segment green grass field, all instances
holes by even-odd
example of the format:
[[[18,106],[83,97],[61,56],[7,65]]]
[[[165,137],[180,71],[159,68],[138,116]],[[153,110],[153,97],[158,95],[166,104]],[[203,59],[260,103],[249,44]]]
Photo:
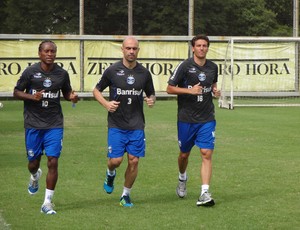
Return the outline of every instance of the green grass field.
[[[43,156],[42,165],[43,172],[38,195],[30,196],[27,191],[29,177],[25,152],[23,122],[23,104],[19,101],[2,101],[5,107],[0,110],[0,173],[0,229],[150,229],[268,229],[300,229],[300,153],[299,149],[300,133],[300,107],[243,108],[229,110],[216,108],[217,127],[216,138],[216,147],[213,159],[213,175],[211,185],[211,191],[216,203],[213,208],[197,207],[196,203],[200,190],[200,179],[199,168],[201,161],[198,148],[194,148],[190,158],[188,170],[189,180],[187,185],[188,195],[185,199],[180,199],[174,194],[178,176],[177,163],[178,150],[176,128],[176,100],[158,101],[153,109],[145,108],[147,145],[146,156],[140,160],[139,174],[131,194],[134,208],[121,208],[118,201],[122,191],[126,159],[118,170],[115,182],[115,191],[109,196],[102,189],[106,166],[106,111],[95,101],[81,101],[73,109],[71,103],[63,102],[65,121],[64,147],[59,163],[59,177],[54,199],[57,215],[48,216],[39,212],[44,198],[46,167],[46,158]]]

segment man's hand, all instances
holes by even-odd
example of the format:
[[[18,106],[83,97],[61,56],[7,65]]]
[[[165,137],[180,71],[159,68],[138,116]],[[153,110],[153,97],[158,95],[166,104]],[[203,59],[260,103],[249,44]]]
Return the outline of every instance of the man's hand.
[[[151,109],[154,105],[156,100],[156,97],[153,95],[149,96],[151,97],[145,97],[144,100]]]
[[[202,94],[202,89],[204,88],[199,84],[201,83],[199,83],[195,85],[191,88],[190,89],[191,94],[193,95],[197,95]]]
[[[33,100],[35,101],[39,101],[43,98],[43,94],[45,91],[46,90],[42,90],[38,92],[33,95]]]
[[[119,106],[120,102],[116,101],[109,101],[105,106],[108,112],[112,112],[112,113],[116,111]]]
[[[73,103],[77,103],[79,99],[78,94],[75,93],[75,91],[72,91],[70,94],[69,98],[71,102],[72,101]]]
[[[219,91],[216,87],[215,88],[214,86],[212,91],[215,97],[220,97],[221,95],[220,89]]]

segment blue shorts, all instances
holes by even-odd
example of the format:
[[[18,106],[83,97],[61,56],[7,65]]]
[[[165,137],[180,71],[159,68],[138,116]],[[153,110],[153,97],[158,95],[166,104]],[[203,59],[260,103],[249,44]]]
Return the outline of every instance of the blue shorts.
[[[178,142],[180,150],[182,153],[190,152],[193,146],[195,145],[202,149],[214,149],[215,139],[215,135],[216,121],[209,121],[211,122],[201,123],[191,123],[179,122],[177,123],[178,135]]]
[[[108,131],[108,155],[106,155],[110,158],[114,158],[123,157],[124,153],[126,152],[134,156],[139,157],[144,157],[145,155],[145,146],[146,148],[145,139],[145,135],[144,130],[126,130],[115,128],[109,128]]]
[[[39,155],[43,155],[43,152],[45,152],[45,155],[54,157],[59,158],[60,154],[61,154],[63,138],[63,128],[45,129],[39,129],[27,128],[25,131],[25,140],[27,155],[28,160],[31,161],[35,160]]]

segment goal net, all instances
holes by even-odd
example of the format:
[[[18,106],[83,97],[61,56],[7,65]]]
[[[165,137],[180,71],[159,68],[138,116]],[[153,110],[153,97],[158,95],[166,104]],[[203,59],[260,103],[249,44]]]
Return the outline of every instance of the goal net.
[[[300,106],[299,79],[299,60],[298,55],[300,39],[294,38],[266,38],[262,37],[254,38],[238,38],[231,38],[227,45],[224,60],[224,67],[221,84],[221,96],[219,99],[219,107],[231,109],[237,106]]]

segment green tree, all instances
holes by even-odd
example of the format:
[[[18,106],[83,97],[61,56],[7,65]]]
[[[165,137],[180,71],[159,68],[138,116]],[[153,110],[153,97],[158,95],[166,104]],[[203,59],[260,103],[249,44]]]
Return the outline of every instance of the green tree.
[[[160,1],[152,1],[142,0],[135,3],[134,10],[134,23],[133,30],[135,34],[148,35],[188,35],[188,1],[177,0],[173,0],[171,5],[169,1],[164,0]]]
[[[2,23],[6,20],[5,19],[7,16],[6,9],[5,11],[7,2],[6,0],[0,0],[0,33],[6,33],[6,29],[4,23]]]
[[[133,1],[133,34],[138,35],[187,35],[188,1],[174,0],[171,5],[170,2],[165,0],[157,1],[140,0],[138,1]],[[101,34],[122,35],[126,35],[128,32],[128,11],[127,0],[120,1],[118,0],[90,0],[85,2],[85,34]]]
[[[5,11],[8,16],[7,17],[3,24],[7,28],[7,33],[11,33],[38,34],[58,34],[73,33],[78,31],[79,24],[78,19],[78,11],[79,7],[77,3],[74,5],[74,1],[68,0],[60,1],[54,0],[49,3],[38,0],[24,1],[26,0],[7,0],[7,5]]]
[[[213,36],[292,36],[292,23],[293,8],[291,0],[218,0],[212,0],[208,1],[200,0],[194,0],[195,6],[195,13],[194,28],[195,34],[200,33],[204,33]],[[67,0],[53,0],[49,3],[38,0],[0,0],[0,33],[49,34],[79,34],[79,1]],[[176,0],[171,1],[167,0],[137,0],[133,2],[133,33],[136,35],[188,35],[188,1]],[[84,34],[107,35],[126,35],[128,32],[128,0],[84,0]]]
[[[274,1],[266,1],[266,7],[270,10],[275,13],[276,21],[277,23],[272,32],[273,37],[274,36],[292,36],[293,32],[293,1],[291,0],[278,0]]]
[[[122,35],[127,34],[128,29],[127,22],[128,24],[127,15],[127,1],[123,0],[124,1],[114,0],[90,0],[85,2],[85,19],[84,28],[85,34]]]
[[[210,35],[219,36],[266,36],[271,35],[276,23],[275,13],[265,7],[265,0],[250,0],[246,1],[242,0],[230,0],[226,1],[220,0],[213,0],[211,1],[205,1],[200,6],[197,6],[197,13],[200,12],[196,19],[197,30],[206,32]]]

